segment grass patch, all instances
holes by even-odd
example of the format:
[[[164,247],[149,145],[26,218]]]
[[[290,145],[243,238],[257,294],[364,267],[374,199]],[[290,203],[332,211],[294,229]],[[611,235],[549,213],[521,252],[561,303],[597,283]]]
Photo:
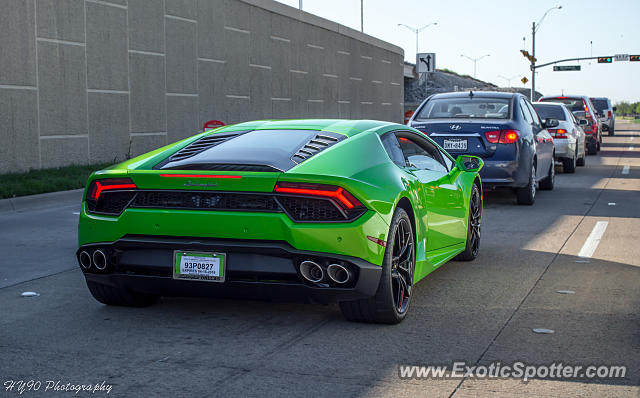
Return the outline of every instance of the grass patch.
[[[23,173],[0,174],[0,199],[51,192],[83,188],[90,174],[95,171],[103,169],[111,165],[110,163],[107,164],[84,165],[61,167],[61,168],[33,170]]]

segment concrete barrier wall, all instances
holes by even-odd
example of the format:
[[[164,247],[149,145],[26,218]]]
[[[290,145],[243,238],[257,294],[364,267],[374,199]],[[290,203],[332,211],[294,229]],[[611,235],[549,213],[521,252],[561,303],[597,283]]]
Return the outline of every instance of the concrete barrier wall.
[[[0,173],[75,164],[119,161],[197,133],[206,120],[218,119],[228,124],[252,119],[329,117],[378,119],[401,122],[403,105],[403,53],[400,48],[348,28],[270,0],[0,0]]]

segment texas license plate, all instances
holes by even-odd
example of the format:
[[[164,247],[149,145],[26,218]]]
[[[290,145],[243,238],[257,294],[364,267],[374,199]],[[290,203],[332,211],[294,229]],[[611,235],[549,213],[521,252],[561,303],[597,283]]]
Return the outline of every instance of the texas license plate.
[[[443,146],[445,150],[451,150],[466,151],[467,149],[467,140],[465,139],[444,139],[444,144]]]
[[[173,279],[206,281],[211,282],[224,282],[225,278],[226,257],[225,253],[201,252],[181,251],[175,250],[174,254]]]

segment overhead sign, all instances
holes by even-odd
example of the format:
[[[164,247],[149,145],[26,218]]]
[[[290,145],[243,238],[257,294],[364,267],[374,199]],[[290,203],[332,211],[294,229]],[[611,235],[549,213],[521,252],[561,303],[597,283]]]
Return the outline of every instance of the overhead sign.
[[[630,54],[616,54],[614,57],[614,58],[616,62],[625,61],[629,61],[630,56],[628,55]]]
[[[418,53],[416,63],[417,69],[417,73],[428,73],[435,72],[436,68],[436,53]]]
[[[527,77],[523,77],[521,80],[522,83],[525,84],[529,81]]]
[[[566,65],[562,66],[554,66],[553,69],[555,71],[579,71],[581,70],[581,66],[579,65]]]

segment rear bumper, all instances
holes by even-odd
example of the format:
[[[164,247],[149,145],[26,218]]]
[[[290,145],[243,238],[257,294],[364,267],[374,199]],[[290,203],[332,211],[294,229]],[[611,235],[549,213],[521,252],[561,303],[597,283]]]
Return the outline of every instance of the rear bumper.
[[[108,265],[102,272],[94,267],[87,269],[81,267],[87,281],[98,283],[132,291],[167,296],[189,296],[234,297],[253,299],[280,299],[290,301],[306,301],[311,300],[323,303],[372,297],[376,292],[382,272],[381,267],[358,258],[336,254],[296,250],[285,242],[275,241],[252,241],[188,238],[170,238],[146,236],[127,236],[115,242],[89,244],[79,247],[78,252],[100,249],[108,253]],[[225,281],[220,283],[173,279],[173,250],[212,251],[226,254]],[[326,266],[331,262],[342,262],[354,272],[353,281],[343,285],[336,284],[327,279],[324,283],[314,284],[303,279],[298,270],[299,262],[310,259]]]
[[[480,176],[482,180],[483,186],[492,187],[519,187],[526,186],[528,182],[530,166],[523,165],[523,158],[519,158],[515,160],[502,161],[485,159],[484,161],[484,165],[480,172]]]
[[[554,143],[555,157],[558,158],[574,158],[576,153],[576,141],[567,139],[554,139]]]

